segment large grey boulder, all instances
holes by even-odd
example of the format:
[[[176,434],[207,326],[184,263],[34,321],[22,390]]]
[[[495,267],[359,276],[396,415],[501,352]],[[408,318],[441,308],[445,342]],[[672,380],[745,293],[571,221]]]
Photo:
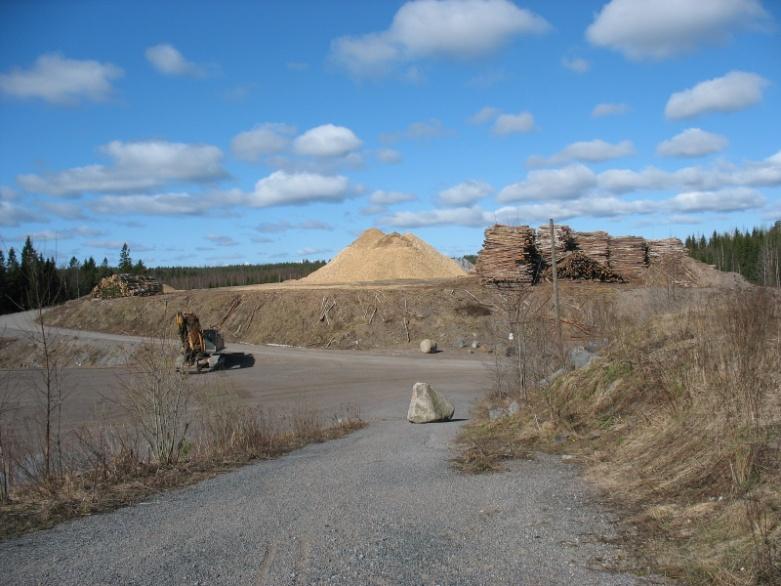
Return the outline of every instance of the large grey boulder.
[[[423,353],[433,353],[437,351],[437,343],[429,339],[423,339],[420,344],[420,351]]]
[[[454,407],[445,397],[433,390],[428,383],[418,382],[413,387],[411,399],[407,417],[409,422],[414,423],[425,423],[450,420],[453,416],[454,412]]]

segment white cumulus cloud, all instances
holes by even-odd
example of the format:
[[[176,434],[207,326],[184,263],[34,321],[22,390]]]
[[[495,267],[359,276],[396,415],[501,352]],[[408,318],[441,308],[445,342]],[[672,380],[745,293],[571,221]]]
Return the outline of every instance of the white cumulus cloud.
[[[673,197],[670,202],[671,206],[677,210],[687,212],[702,212],[706,211],[727,212],[746,210],[760,207],[765,203],[765,198],[755,190],[747,188],[733,188],[713,191],[684,192]]]
[[[369,202],[374,205],[381,206],[387,206],[416,200],[416,195],[402,192],[377,190],[370,195]]]
[[[83,100],[102,101],[111,96],[113,90],[112,81],[123,76],[123,70],[115,65],[91,60],[76,60],[67,58],[57,53],[50,53],[39,56],[30,70],[16,69],[0,74],[0,92],[18,98],[39,98],[54,104],[68,105],[75,104]]]
[[[174,76],[180,76],[201,77],[205,75],[205,69],[201,66],[186,59],[179,50],[169,44],[164,43],[152,46],[146,49],[145,54],[147,59],[157,71],[165,75]]]
[[[388,30],[357,36],[345,36],[334,40],[331,47],[331,59],[354,75],[375,75],[384,73],[395,64],[431,57],[473,57],[491,53],[518,35],[543,33],[550,28],[549,24],[541,17],[516,5],[508,0],[417,0],[404,3],[396,13]]]
[[[571,57],[564,57],[561,62],[564,67],[568,69],[577,73],[582,74],[587,73],[590,69],[591,65],[589,61],[583,58],[577,57],[569,58]]]
[[[280,170],[258,181],[255,186],[254,192],[247,196],[246,201],[251,207],[264,207],[284,205],[300,205],[318,201],[331,202],[339,202],[345,200],[350,194],[350,187],[348,179],[342,175],[331,176],[307,172],[288,172]]]
[[[473,180],[468,180],[448,188],[440,192],[437,199],[440,205],[451,207],[461,207],[468,206],[485,197],[490,194],[493,190],[492,186],[486,182]]]
[[[341,157],[349,154],[362,146],[362,141],[348,128],[331,124],[326,124],[310,129],[295,139],[294,144],[295,151],[300,154],[317,157]]]
[[[239,243],[230,236],[222,235],[211,234],[204,237],[209,241],[217,246],[224,247],[230,247],[237,246]]]
[[[504,187],[498,194],[498,201],[503,203],[520,200],[553,200],[572,199],[580,197],[597,184],[597,177],[593,171],[580,163],[558,169],[531,171],[525,180]]]
[[[469,118],[469,123],[477,125],[486,123],[497,117],[501,113],[499,109],[495,107],[489,106],[485,106]]]
[[[630,111],[630,107],[626,104],[622,103],[601,103],[596,105],[592,111],[592,117],[598,118],[602,117],[624,115]]]
[[[592,44],[617,50],[630,59],[664,59],[688,52],[701,45],[723,43],[738,31],[763,26],[770,18],[758,0],[611,0],[602,8],[586,31],[586,37]]]
[[[227,175],[222,166],[222,152],[216,146],[155,141],[130,142],[113,141],[100,149],[114,161],[113,166],[93,165],[77,167],[46,175],[20,175],[16,180],[26,191],[59,196],[70,196],[90,192],[111,192],[149,189],[171,181],[193,182],[213,180]]]
[[[544,166],[548,165],[555,166],[574,161],[589,162],[600,162],[632,155],[636,152],[633,144],[630,140],[625,140],[618,143],[609,143],[600,139],[572,143],[559,152],[549,157],[531,156],[527,162],[529,166]]]
[[[482,226],[490,222],[483,211],[476,207],[460,207],[447,209],[438,209],[423,211],[400,211],[382,219],[381,223],[392,226],[410,228],[441,225]]]
[[[36,215],[29,211],[9,201],[0,198],[0,226],[5,226],[14,227],[25,222],[40,221]]]
[[[522,112],[518,114],[500,114],[496,119],[492,128],[493,134],[502,135],[506,135],[520,133],[526,133],[531,132],[534,128],[534,118],[532,114],[528,112]]]
[[[218,204],[211,198],[196,197],[186,193],[175,192],[173,193],[113,195],[104,195],[90,202],[89,207],[94,213],[113,215],[170,215],[174,216],[201,215]]]
[[[657,146],[657,153],[663,156],[680,157],[697,157],[724,150],[728,145],[728,139],[721,135],[705,131],[699,128],[690,128],[683,131],[670,139],[664,141]]]
[[[296,131],[295,127],[281,123],[266,123],[257,126],[251,130],[239,133],[231,140],[231,149],[238,158],[250,162],[258,162],[263,156],[282,152],[290,146],[292,138]]]
[[[402,156],[400,152],[394,149],[388,148],[381,148],[377,153],[377,158],[384,163],[389,164],[395,164],[401,162]]]
[[[732,71],[724,76],[701,82],[691,88],[671,95],[666,105],[665,112],[666,117],[670,119],[680,119],[694,117],[705,113],[716,112],[732,112],[742,110],[761,101],[764,89],[769,85],[769,81],[757,74],[741,71]]]

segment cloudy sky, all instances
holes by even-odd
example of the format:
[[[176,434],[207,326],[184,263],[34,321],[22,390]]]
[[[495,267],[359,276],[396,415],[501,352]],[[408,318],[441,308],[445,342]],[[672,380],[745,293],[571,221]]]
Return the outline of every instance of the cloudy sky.
[[[123,241],[148,264],[209,264],[330,258],[366,227],[415,232],[451,256],[478,251],[485,227],[495,222],[538,225],[551,217],[577,228],[659,237],[769,224],[781,215],[781,5],[771,0],[491,0],[195,2],[24,2],[0,2],[0,248],[17,247],[28,233],[39,247],[63,260],[90,255],[115,261]]]

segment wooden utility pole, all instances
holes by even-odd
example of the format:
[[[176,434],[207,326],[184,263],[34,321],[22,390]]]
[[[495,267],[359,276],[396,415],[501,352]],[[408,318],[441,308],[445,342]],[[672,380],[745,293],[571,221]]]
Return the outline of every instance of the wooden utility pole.
[[[556,242],[554,223],[552,217],[549,221],[551,240],[551,262],[553,281],[554,303],[558,347],[560,359],[563,365],[564,359],[564,353],[562,332],[559,291],[557,273],[556,254],[555,250]]]

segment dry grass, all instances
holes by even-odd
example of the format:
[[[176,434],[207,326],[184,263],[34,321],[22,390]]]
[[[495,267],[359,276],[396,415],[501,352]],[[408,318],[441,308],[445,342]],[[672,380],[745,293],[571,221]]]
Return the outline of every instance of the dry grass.
[[[150,448],[143,429],[133,424],[80,431],[69,445],[66,463],[59,474],[44,477],[27,473],[17,465],[32,455],[17,453],[16,483],[12,487],[8,499],[0,505],[0,539],[51,526],[68,519],[102,512],[139,502],[153,494],[173,488],[186,486],[248,462],[278,457],[309,444],[342,437],[367,425],[354,413],[327,419],[317,413],[303,409],[288,413],[270,413],[230,405],[220,408],[206,408],[199,410],[191,432],[185,435],[177,458],[162,463]]]
[[[781,357],[781,305],[777,292],[756,288],[737,292],[725,292],[709,304],[667,314],[660,311],[660,300],[654,300],[656,316],[641,325],[623,327],[603,357],[587,368],[559,378],[553,384],[529,393],[518,416],[470,426],[464,433],[465,459],[473,469],[493,470],[504,454],[535,448],[572,452],[587,464],[586,475],[627,510],[631,522],[641,530],[636,545],[645,567],[692,584],[768,584],[781,582]],[[507,449],[505,442],[520,447]]]
[[[521,421],[517,418],[508,417],[494,421],[486,421],[482,420],[476,424],[465,427],[457,441],[459,448],[457,455],[451,459],[451,463],[454,467],[463,472],[473,474],[488,472],[496,472],[504,470],[504,462],[509,460],[526,459],[533,459],[532,455],[523,439],[524,428]]]

